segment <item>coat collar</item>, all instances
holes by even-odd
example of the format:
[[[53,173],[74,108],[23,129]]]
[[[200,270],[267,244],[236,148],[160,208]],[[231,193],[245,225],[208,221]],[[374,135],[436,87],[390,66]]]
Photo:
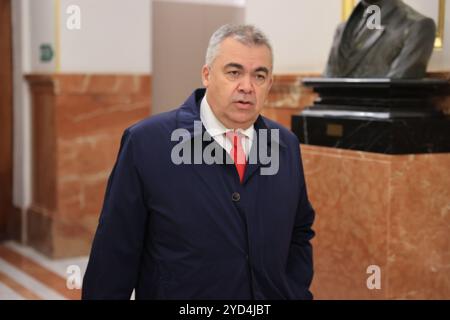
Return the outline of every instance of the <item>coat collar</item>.
[[[188,130],[191,139],[202,137],[196,137],[200,134],[208,134],[203,124],[201,132],[194,131],[194,121],[201,121],[200,116],[200,104],[203,97],[205,95],[206,89],[196,89],[186,101],[180,107],[177,112],[177,128]],[[254,124],[257,139],[252,144],[249,157],[256,157],[257,161],[255,164],[248,163],[246,169],[243,182],[244,185],[261,167],[269,165],[262,164],[258,155],[260,129],[265,129],[269,131],[276,128],[271,128],[263,117],[260,114]],[[282,149],[286,148],[286,145],[282,139],[281,134],[279,134],[279,152],[281,153]],[[206,174],[203,166],[194,166],[198,174],[202,176]],[[271,150],[271,143],[278,143],[267,138],[267,150]],[[272,137],[269,133],[268,137]],[[226,152],[226,156],[229,157],[229,156]],[[208,139],[211,141],[212,144],[212,139]]]
[[[180,107],[178,110],[176,120],[177,118],[177,128],[182,128],[187,130],[194,137],[194,121],[201,121],[200,116],[200,107],[201,101],[205,94],[206,90],[207,89],[201,88],[195,90]],[[258,134],[259,129],[263,129],[270,130],[276,128],[271,128],[263,117],[259,115],[254,124],[254,128]],[[280,136],[280,146],[286,147],[286,145]],[[204,125],[202,131],[205,131]],[[270,138],[267,142],[270,143]]]

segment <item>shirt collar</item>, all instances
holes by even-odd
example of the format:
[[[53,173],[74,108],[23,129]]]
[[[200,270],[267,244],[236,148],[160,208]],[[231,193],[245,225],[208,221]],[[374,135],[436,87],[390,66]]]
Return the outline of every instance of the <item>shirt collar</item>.
[[[225,127],[217,118],[214,114],[207,100],[205,95],[202,100],[200,106],[200,118],[206,130],[211,137],[215,137],[224,134],[229,131],[233,131],[233,130]],[[245,130],[241,129],[235,130],[248,138],[252,141],[254,133],[254,126],[253,124]]]

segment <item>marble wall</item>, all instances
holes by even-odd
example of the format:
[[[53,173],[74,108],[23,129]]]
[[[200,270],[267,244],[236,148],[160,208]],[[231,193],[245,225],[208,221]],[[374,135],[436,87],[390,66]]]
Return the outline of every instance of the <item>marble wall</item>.
[[[150,75],[106,75],[58,74],[56,75],[31,75],[27,77],[31,89],[33,121],[33,187],[32,204],[27,215],[27,226],[26,231],[29,244],[51,257],[60,257],[84,255],[89,252],[93,235],[96,228],[108,177],[111,171],[117,155],[121,136],[125,128],[150,114]]]
[[[274,79],[272,87],[263,110],[262,111],[262,115],[280,123],[287,128],[291,130],[291,116],[298,114],[307,106],[311,106],[318,95],[314,93],[312,89],[301,86],[302,79],[309,77],[319,77],[321,74],[313,73],[306,73],[302,74],[288,74],[274,75]]]
[[[309,197],[316,211],[315,231],[317,237],[313,240],[315,263],[315,275],[311,289],[317,299],[450,299],[450,154],[435,154],[394,156],[306,145],[301,145],[302,154]],[[381,271],[381,289],[369,290],[366,283],[369,276],[366,272],[369,265],[378,265]]]

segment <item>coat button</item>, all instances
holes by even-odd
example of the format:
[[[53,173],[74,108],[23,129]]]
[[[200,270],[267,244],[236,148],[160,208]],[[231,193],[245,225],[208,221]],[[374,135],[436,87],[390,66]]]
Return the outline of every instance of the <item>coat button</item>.
[[[232,201],[234,202],[238,202],[240,199],[240,194],[238,192],[234,192],[232,195]]]

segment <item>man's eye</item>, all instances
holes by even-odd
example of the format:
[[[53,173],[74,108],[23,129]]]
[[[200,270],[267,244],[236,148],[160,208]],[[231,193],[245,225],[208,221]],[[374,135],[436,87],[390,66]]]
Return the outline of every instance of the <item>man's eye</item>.
[[[240,72],[236,70],[232,70],[234,71],[228,71],[228,74],[231,76],[235,77],[239,76]]]
[[[255,82],[258,84],[264,84],[266,80],[266,75],[262,74],[256,74],[255,77]]]

